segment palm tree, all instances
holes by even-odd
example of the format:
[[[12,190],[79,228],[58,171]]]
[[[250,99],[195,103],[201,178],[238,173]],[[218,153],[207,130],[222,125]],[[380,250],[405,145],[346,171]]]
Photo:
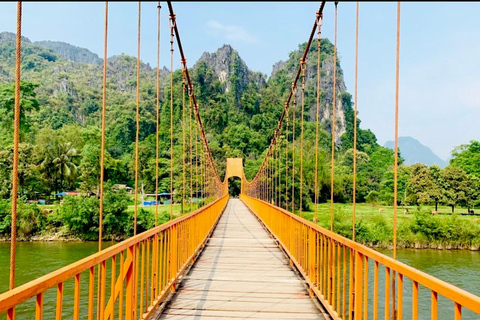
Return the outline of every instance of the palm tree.
[[[53,179],[55,192],[58,192],[59,187],[63,188],[65,181],[72,181],[77,174],[77,166],[74,160],[79,157],[77,150],[73,147],[71,142],[55,142],[48,147],[45,157],[40,166],[47,176]]]

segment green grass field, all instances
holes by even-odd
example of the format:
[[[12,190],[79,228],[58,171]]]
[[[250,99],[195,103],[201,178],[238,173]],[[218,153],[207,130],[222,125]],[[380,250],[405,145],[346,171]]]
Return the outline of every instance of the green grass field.
[[[402,247],[435,248],[470,249],[476,250],[480,249],[480,217],[476,215],[468,215],[466,208],[456,208],[455,213],[451,215],[451,207],[439,206],[437,215],[430,214],[434,210],[434,206],[424,206],[420,208],[408,205],[408,213],[404,215],[404,207],[398,207],[397,215],[398,237],[398,245]],[[393,207],[361,203],[356,205],[356,240],[369,246],[386,247],[391,246],[393,239]],[[352,232],[352,204],[339,204],[334,204],[334,231],[346,237],[351,238]],[[330,203],[323,203],[318,205],[317,217],[319,225],[330,230]],[[310,211],[302,213],[305,219],[312,221],[314,213]]]
[[[393,206],[374,205],[365,203],[356,203],[356,219],[365,220],[367,221],[374,220],[378,217],[382,217],[393,224],[393,219],[394,211]],[[435,206],[422,206],[419,211],[418,208],[414,206],[406,206],[405,208],[408,209],[408,214],[404,213],[404,207],[397,207],[397,218],[399,223],[412,220],[416,213],[420,212],[429,213],[435,210]],[[330,227],[330,203],[318,204],[317,211],[320,225],[324,227]],[[339,215],[344,220],[352,217],[353,208],[353,204],[334,203],[334,216]],[[479,216],[475,215],[468,215],[466,208],[457,207],[453,215],[463,220],[470,221],[478,221]],[[452,217],[451,208],[446,206],[439,206],[437,213],[434,217],[441,220]],[[311,221],[314,214],[312,210],[308,212],[304,212],[304,217]]]

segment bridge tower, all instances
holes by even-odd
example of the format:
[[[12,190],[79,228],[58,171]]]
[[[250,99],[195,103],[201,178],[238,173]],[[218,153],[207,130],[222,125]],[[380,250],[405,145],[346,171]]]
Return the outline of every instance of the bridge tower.
[[[241,179],[241,194],[243,194],[244,182],[244,178],[243,159],[241,158],[227,158],[226,168],[225,181],[228,186],[228,179],[231,177],[237,177]]]

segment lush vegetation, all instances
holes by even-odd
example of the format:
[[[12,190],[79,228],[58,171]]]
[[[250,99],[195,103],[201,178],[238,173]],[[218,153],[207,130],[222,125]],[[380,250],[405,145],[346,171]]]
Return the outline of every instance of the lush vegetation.
[[[438,207],[438,215],[431,215],[434,206],[406,206],[410,214],[403,214],[403,210],[398,210],[398,246],[409,248],[467,249],[480,250],[480,226],[478,217],[464,214],[451,215],[449,207]],[[393,207],[367,203],[356,205],[356,241],[370,246],[387,248],[392,246],[393,238]],[[348,238],[352,238],[352,204],[334,204],[335,209],[334,220],[334,231]],[[325,228],[330,229],[330,204],[319,204],[318,209],[318,223]],[[313,212],[304,212],[304,218],[313,220]]]
[[[61,230],[84,239],[95,239],[98,229],[98,193],[100,172],[101,66],[97,64],[75,63],[46,48],[25,41],[22,48],[21,125],[20,163],[19,172],[20,185],[19,230],[25,236]],[[220,175],[224,175],[226,157],[240,157],[245,159],[245,174],[251,180],[260,166],[282,110],[305,45],[303,43],[268,80],[249,71],[235,50],[228,57],[229,73],[222,82],[212,66],[215,61],[200,60],[190,71],[210,147]],[[132,211],[128,206],[132,201],[126,193],[114,186],[121,184],[134,187],[136,59],[125,54],[108,59],[105,177],[105,236],[115,238],[132,234]],[[453,213],[458,205],[473,208],[479,205],[480,181],[480,142],[472,141],[453,150],[450,165],[444,169],[417,164],[412,166],[401,165],[399,169],[399,206],[449,205]],[[8,235],[10,227],[10,203],[13,138],[13,84],[14,40],[7,34],[0,35],[0,235]],[[373,132],[361,128],[358,118],[357,188],[356,201],[388,206],[393,204],[393,151],[379,145]],[[354,113],[351,96],[345,89],[342,70],[338,61],[337,95],[339,113],[335,145],[334,202],[347,203],[352,201]],[[155,193],[156,102],[155,70],[141,63],[140,93],[139,184],[145,193]],[[331,139],[331,119],[325,115],[332,102],[332,86],[333,46],[328,39],[322,39],[321,128],[319,138],[319,204],[330,200]],[[316,46],[311,46],[307,59],[305,96],[304,171],[302,202],[304,211],[312,210],[314,191],[315,100]],[[170,192],[170,89],[168,71],[161,70],[159,146],[159,192]],[[187,141],[196,134],[189,129],[188,107],[186,120],[182,120],[182,72],[178,69],[173,73],[174,155],[174,186],[177,204],[182,196],[182,127],[186,128]],[[86,196],[67,197],[47,215],[37,204],[26,203],[33,199],[47,199],[62,191],[78,191]],[[300,163],[300,104],[296,107],[295,144],[296,173],[298,178]],[[142,208],[139,212],[139,231],[152,227],[153,213]],[[283,149],[288,139],[288,167],[292,166],[292,117],[290,113],[289,134],[281,137]],[[436,221],[444,219],[415,213],[415,218]],[[187,166],[186,176],[196,180],[198,175]],[[199,156],[189,155],[186,162],[199,160]],[[294,193],[299,197],[300,186],[297,180]],[[281,185],[285,186],[285,172],[281,171]],[[433,233],[432,237],[445,237],[443,233]],[[381,230],[382,223],[379,219],[376,229]],[[282,201],[290,201],[282,192]],[[373,236],[365,236],[368,243]],[[359,224],[358,230],[367,230]]]

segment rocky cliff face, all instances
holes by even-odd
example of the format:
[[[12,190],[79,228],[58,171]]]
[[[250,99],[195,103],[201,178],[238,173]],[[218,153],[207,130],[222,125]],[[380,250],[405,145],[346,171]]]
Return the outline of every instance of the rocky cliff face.
[[[321,46],[321,71],[320,82],[321,94],[319,115],[320,123],[327,132],[331,132],[332,107],[333,103],[333,46],[328,39],[322,39]],[[307,55],[307,66],[305,72],[305,80],[306,102],[305,110],[309,112],[309,121],[315,121],[316,103],[317,61],[317,49],[316,42],[314,40]],[[287,84],[290,86],[297,72],[300,60],[304,52],[306,44],[301,44],[298,50],[291,52],[288,60],[276,62],[273,66],[271,76],[267,83],[291,81]],[[336,101],[335,116],[336,120],[335,135],[337,144],[341,144],[340,136],[344,133],[346,128],[345,113],[345,106],[342,105],[341,94],[346,91],[346,87],[343,76],[343,72],[337,58],[336,91]],[[297,102],[302,101],[300,100],[301,90],[301,76],[300,76],[297,93]],[[286,91],[289,92],[289,88],[285,87]]]
[[[52,41],[37,41],[33,43],[44,48],[50,49],[57,54],[71,61],[80,63],[95,64],[102,65],[103,59],[99,58],[97,54],[93,53],[87,49],[78,47],[64,42]]]
[[[219,80],[224,86],[225,91],[230,92],[234,87],[237,92],[243,92],[248,85],[249,84],[255,84],[258,89],[265,87],[266,83],[265,76],[258,72],[254,72],[249,69],[244,61],[240,57],[237,51],[233,49],[230,45],[224,45],[213,53],[209,53],[205,52],[200,58],[195,65],[194,68],[201,62],[205,62],[208,68],[214,71]]]

